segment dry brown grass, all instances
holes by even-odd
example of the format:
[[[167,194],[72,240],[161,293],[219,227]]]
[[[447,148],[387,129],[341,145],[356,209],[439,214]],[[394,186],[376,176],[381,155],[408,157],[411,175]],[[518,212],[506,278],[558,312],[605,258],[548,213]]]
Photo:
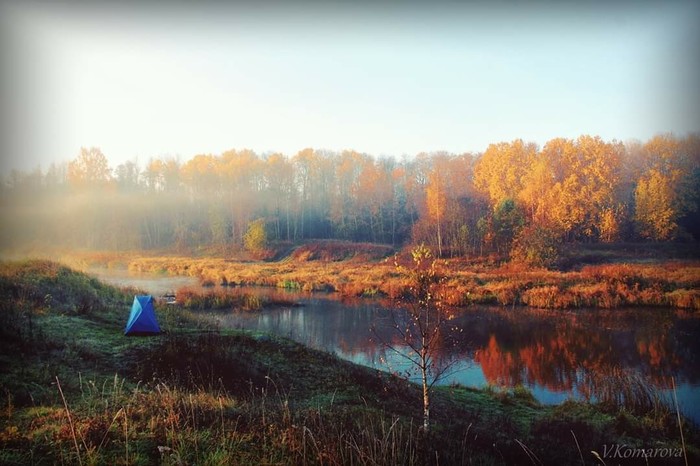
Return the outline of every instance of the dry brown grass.
[[[587,265],[578,270],[564,272],[544,269],[531,269],[511,264],[501,265],[487,261],[457,260],[440,261],[440,266],[447,279],[445,299],[449,305],[462,306],[473,304],[525,305],[534,307],[557,308],[644,306],[668,306],[685,309],[700,309],[700,261],[685,261],[671,260],[653,263],[626,263]],[[400,297],[406,290],[407,283],[396,271],[393,257],[377,259],[389,252],[387,248],[358,244],[353,252],[339,242],[323,242],[301,246],[283,260],[273,262],[233,260],[220,257],[203,258],[178,256],[145,256],[134,253],[87,253],[74,255],[70,262],[88,266],[101,265],[107,267],[126,266],[133,271],[198,277],[202,283],[263,286],[313,291],[335,291],[349,297],[374,296]],[[399,255],[399,262],[407,258]]]

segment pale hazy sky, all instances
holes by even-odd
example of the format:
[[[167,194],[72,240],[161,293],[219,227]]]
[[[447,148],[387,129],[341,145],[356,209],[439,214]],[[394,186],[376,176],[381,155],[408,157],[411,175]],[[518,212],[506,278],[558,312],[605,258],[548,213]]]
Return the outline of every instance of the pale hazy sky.
[[[0,109],[2,172],[14,166],[25,170],[75,158],[81,146],[99,146],[113,165],[137,158],[141,166],[151,157],[178,156],[182,162],[201,152],[217,154],[232,148],[282,152],[290,156],[303,148],[352,149],[376,155],[413,155],[422,151],[481,152],[491,143],[521,138],[541,144],[554,137],[576,137],[582,134],[598,135],[607,140],[647,139],[663,131],[682,135],[700,128],[700,1],[621,2],[515,2],[356,2],[144,3],[25,2],[0,0]]]

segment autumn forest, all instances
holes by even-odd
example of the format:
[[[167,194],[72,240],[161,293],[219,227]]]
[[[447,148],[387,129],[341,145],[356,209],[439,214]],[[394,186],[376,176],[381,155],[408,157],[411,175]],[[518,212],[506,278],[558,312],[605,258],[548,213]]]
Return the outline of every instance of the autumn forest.
[[[6,249],[46,245],[107,250],[160,250],[191,251],[204,248],[225,253],[247,249],[263,258],[268,245],[312,239],[332,239],[400,245],[424,242],[443,257],[468,256],[496,253],[534,265],[549,265],[563,245],[572,242],[611,242],[623,240],[682,241],[697,239],[700,229],[698,202],[700,186],[700,135],[680,137],[668,134],[643,142],[620,143],[591,136],[552,139],[542,146],[520,140],[492,144],[480,154],[422,153],[410,158],[378,157],[353,151],[303,150],[292,156],[275,153],[259,154],[249,150],[230,150],[218,155],[197,155],[186,161],[170,158],[152,158],[142,167],[136,159],[113,167],[99,148],[83,148],[71,162],[29,172],[12,171],[2,183],[2,246]]]

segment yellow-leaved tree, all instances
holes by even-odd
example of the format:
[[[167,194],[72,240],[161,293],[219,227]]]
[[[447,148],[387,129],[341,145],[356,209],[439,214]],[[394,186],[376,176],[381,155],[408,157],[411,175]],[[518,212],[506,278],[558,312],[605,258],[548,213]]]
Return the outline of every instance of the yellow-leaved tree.
[[[260,218],[249,223],[247,230],[244,236],[244,243],[246,250],[247,250],[255,255],[260,256],[264,254],[268,246],[268,238],[264,219]]]
[[[581,136],[576,141],[560,138],[552,140],[547,143],[525,178],[529,185],[520,193],[520,197],[528,204],[528,210],[537,223],[556,229],[558,234],[569,239],[599,237],[604,236],[611,238],[615,235],[612,221],[618,219],[610,215],[619,212],[619,202],[617,188],[619,183],[621,159],[623,146],[616,142],[604,142],[599,137]]]
[[[506,199],[516,199],[522,190],[528,168],[535,158],[537,153],[537,146],[533,143],[525,143],[520,138],[511,142],[504,142],[490,145],[474,166],[474,186],[476,190],[485,194],[489,199],[491,207],[494,207]]]
[[[671,177],[655,169],[651,170],[639,180],[635,193],[635,214],[634,218],[637,228],[637,233],[643,238],[662,241],[672,239],[677,232],[678,227],[677,223],[678,211],[675,205],[675,194]]]
[[[428,214],[432,221],[435,222],[437,229],[437,235],[438,257],[442,257],[442,225],[444,217],[446,201],[445,182],[438,170],[434,170],[429,174],[428,183],[426,187],[426,203]]]
[[[86,148],[82,147],[77,158],[68,163],[67,172],[67,177],[70,184],[77,188],[92,188],[102,186],[109,182],[111,178],[111,171],[107,159],[100,149],[96,147]]]

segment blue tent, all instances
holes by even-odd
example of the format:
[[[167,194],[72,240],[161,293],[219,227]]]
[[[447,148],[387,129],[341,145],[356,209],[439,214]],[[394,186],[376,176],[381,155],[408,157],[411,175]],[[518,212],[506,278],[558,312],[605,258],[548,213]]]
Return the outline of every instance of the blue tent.
[[[125,330],[125,335],[155,335],[160,333],[161,331],[154,312],[153,299],[149,294],[144,296],[135,296],[128,321]]]

